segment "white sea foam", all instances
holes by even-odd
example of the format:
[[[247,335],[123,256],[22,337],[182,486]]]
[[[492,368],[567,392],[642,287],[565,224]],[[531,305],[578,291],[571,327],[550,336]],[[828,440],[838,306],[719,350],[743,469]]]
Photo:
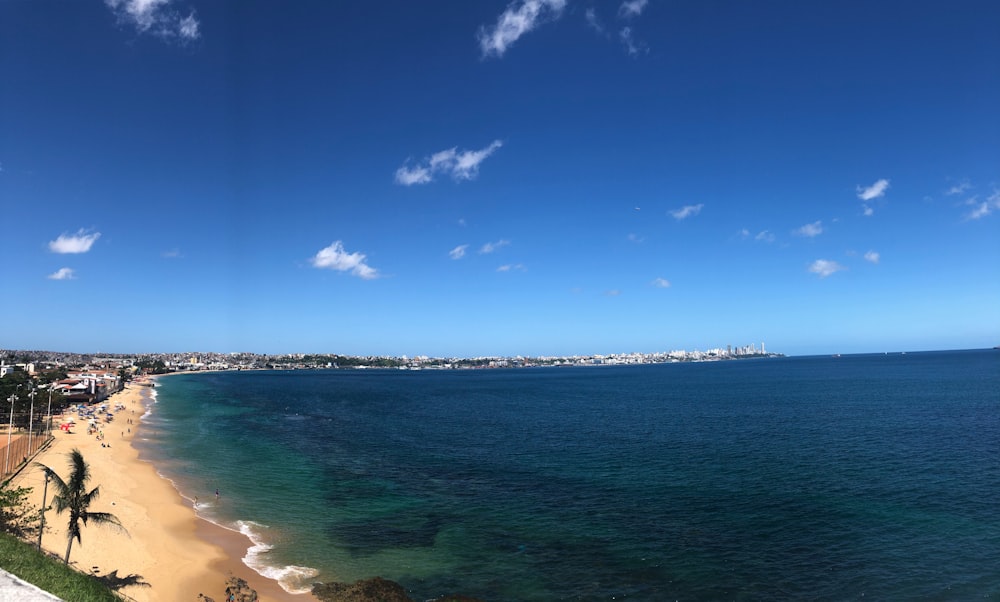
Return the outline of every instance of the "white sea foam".
[[[151,389],[149,398],[151,402],[145,406],[145,412],[140,416],[139,420],[143,421],[151,415],[153,405],[157,403],[158,394],[155,389]]]
[[[267,527],[251,521],[237,521],[239,531],[248,537],[253,544],[247,551],[242,562],[264,577],[277,581],[285,591],[295,594],[309,593],[311,589],[310,579],[318,575],[318,571],[312,568],[292,565],[274,566],[268,562],[268,554],[274,548],[263,540],[262,533]]]

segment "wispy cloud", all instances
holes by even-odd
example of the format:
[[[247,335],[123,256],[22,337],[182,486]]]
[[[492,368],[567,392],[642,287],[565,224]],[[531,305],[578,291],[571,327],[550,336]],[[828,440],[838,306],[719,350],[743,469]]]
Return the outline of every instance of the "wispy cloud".
[[[467,244],[462,244],[449,251],[449,255],[451,259],[456,260],[460,259],[465,256],[467,249],[470,246]]]
[[[819,275],[821,278],[825,278],[839,271],[845,270],[846,268],[835,261],[822,259],[818,259],[811,264],[808,269],[809,272]]]
[[[754,240],[760,242],[771,243],[775,241],[775,235],[767,230],[763,230],[757,234],[754,238]]]
[[[64,267],[46,277],[52,280],[66,280],[75,279],[74,270],[68,267]]]
[[[820,235],[823,231],[822,222],[818,220],[819,221],[804,225],[792,232],[799,236],[807,237],[811,238]]]
[[[656,277],[650,284],[655,287],[660,288],[668,288],[672,285],[668,280],[661,277]]]
[[[992,214],[994,210],[1000,209],[1000,190],[994,190],[993,194],[984,201],[980,202],[977,196],[972,197],[964,203],[967,205],[974,208],[965,216],[966,220],[977,220]]]
[[[862,212],[864,216],[868,217],[873,216],[874,212],[873,208],[866,204],[862,204]]]
[[[192,40],[200,37],[199,24],[193,13],[191,13],[179,22],[178,32],[181,38]]]
[[[696,205],[688,205],[676,210],[670,211],[670,213],[675,219],[680,220],[699,214],[705,204],[698,204]]]
[[[486,243],[480,248],[479,253],[482,254],[489,254],[494,252],[510,244],[510,240],[502,239],[495,242],[490,242]]]
[[[454,180],[472,180],[478,175],[479,165],[503,145],[502,141],[496,139],[488,146],[478,150],[468,150],[458,151],[457,147],[437,152],[426,158],[420,163],[416,165],[403,164],[395,173],[395,181],[399,184],[407,186],[418,184],[424,184],[433,181],[435,175],[442,173],[449,174]]]
[[[359,253],[349,253],[344,249],[342,241],[337,240],[329,246],[319,251],[310,261],[314,267],[350,273],[363,279],[374,279],[379,277],[377,270],[366,264],[366,255]]]
[[[397,169],[395,176],[395,181],[400,184],[407,186],[418,184],[424,184],[432,181],[432,176],[431,171],[428,167],[417,165],[419,166],[409,167],[405,165]]]
[[[883,196],[890,185],[889,179],[880,179],[870,186],[866,187],[857,186],[857,193],[857,197],[863,201],[869,201]]]
[[[637,56],[641,51],[645,50],[645,46],[636,40],[631,27],[625,25],[619,32],[619,37],[627,52],[631,56]]]
[[[962,181],[954,185],[948,189],[944,194],[948,196],[953,196],[963,194],[972,188],[971,183],[967,180],[962,180]]]
[[[558,18],[566,5],[566,0],[514,0],[498,18],[496,25],[492,28],[480,27],[477,36],[483,57],[502,57],[512,43],[517,41],[520,37],[534,29],[542,20]]]
[[[523,271],[527,270],[523,264],[517,263],[519,264],[507,264],[499,266],[497,269],[498,272]]]
[[[601,35],[606,34],[605,28],[598,18],[595,8],[591,7],[585,10],[585,19],[590,26]]]
[[[200,38],[200,24],[192,10],[186,16],[172,7],[174,0],[105,0],[105,5],[112,11],[119,23],[133,27],[138,33],[143,34],[147,33],[168,39],[172,38],[181,41],[192,41]]]
[[[161,256],[164,258],[178,258],[183,257],[178,249],[172,249],[162,253]]]
[[[99,232],[89,233],[84,229],[80,229],[75,235],[64,234],[60,235],[57,239],[48,243],[50,251],[61,254],[76,254],[88,252],[96,241],[101,235]]]
[[[880,255],[877,251],[870,250],[863,255],[865,260],[875,264],[878,264],[880,260]]]
[[[621,293],[621,291],[617,289],[613,289],[605,291],[605,296],[618,297]]]
[[[629,233],[627,236],[627,240],[633,243],[637,244],[641,244],[645,240],[645,238],[633,233]]]
[[[639,16],[641,14],[648,4],[648,0],[627,0],[622,3],[619,9],[619,16],[623,18],[631,18]]]

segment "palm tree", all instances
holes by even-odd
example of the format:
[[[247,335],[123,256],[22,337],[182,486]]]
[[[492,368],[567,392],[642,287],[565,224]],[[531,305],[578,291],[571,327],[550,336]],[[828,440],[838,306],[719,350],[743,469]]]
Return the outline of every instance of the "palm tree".
[[[107,512],[89,512],[90,505],[99,495],[99,486],[87,492],[86,485],[90,478],[89,467],[78,449],[73,449],[69,454],[71,470],[69,480],[65,481],[49,467],[39,464],[42,469],[54,483],[55,493],[53,500],[57,514],[61,514],[64,510],[69,510],[68,543],[64,561],[67,565],[74,538],[82,544],[80,522],[86,525],[90,520],[97,524],[108,524],[124,530],[118,518]]]

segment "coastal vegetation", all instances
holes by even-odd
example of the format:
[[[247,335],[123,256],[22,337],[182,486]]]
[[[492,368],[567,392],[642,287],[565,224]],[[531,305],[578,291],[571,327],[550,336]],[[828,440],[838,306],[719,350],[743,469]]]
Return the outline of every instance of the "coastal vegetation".
[[[33,489],[22,487],[11,487],[8,481],[0,485],[0,532],[24,539],[37,535],[38,531],[37,522],[40,516],[38,509],[28,503],[27,499]]]
[[[79,572],[59,560],[37,550],[34,545],[21,540],[9,534],[0,533],[0,565],[3,569],[67,602],[119,602],[123,599],[97,577]]]
[[[67,546],[64,561],[68,565],[73,541],[81,541],[81,523],[85,526],[90,520],[96,524],[110,525],[124,531],[123,527],[115,515],[105,512],[90,512],[90,506],[99,496],[99,486],[87,491],[87,485],[90,478],[89,467],[78,449],[74,449],[68,454],[71,468],[69,479],[64,481],[55,471],[46,466],[39,464],[49,480],[53,482],[55,492],[53,502],[57,515],[69,510],[69,517],[67,533]]]

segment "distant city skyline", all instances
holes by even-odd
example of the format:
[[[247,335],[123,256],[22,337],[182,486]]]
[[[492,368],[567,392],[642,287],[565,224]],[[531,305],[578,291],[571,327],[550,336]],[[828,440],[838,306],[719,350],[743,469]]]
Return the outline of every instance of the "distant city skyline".
[[[4,230],[0,243],[6,285],[0,299],[0,348],[136,353],[192,350],[438,357],[566,356],[713,348],[731,341],[762,341],[785,355],[984,348],[1000,344],[1000,79],[1000,5],[994,2],[842,2],[711,5],[699,2],[536,0],[364,4],[215,0],[0,2],[4,35],[0,193]]]

